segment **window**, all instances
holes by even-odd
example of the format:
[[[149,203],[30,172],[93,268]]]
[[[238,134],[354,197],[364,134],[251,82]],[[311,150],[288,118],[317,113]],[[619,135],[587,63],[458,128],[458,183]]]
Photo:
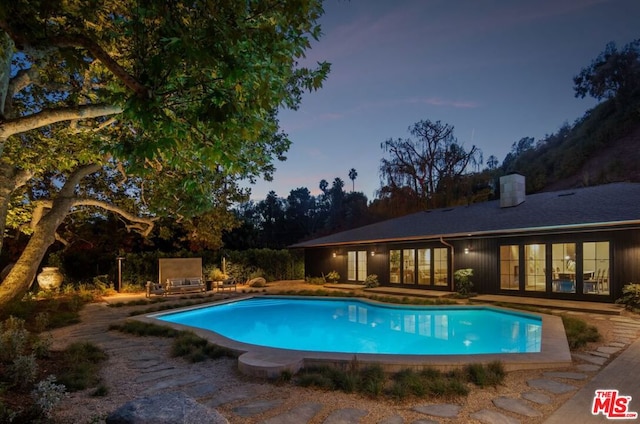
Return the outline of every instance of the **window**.
[[[431,285],[431,249],[418,249],[418,279],[417,283],[420,285]]]
[[[367,271],[367,251],[348,251],[347,256],[347,277],[349,281],[363,281],[366,279]]]
[[[360,281],[365,281],[367,276],[367,252],[365,251],[358,251],[357,256],[357,280]]]
[[[390,282],[397,284],[411,284],[444,286],[448,286],[448,249],[444,248],[427,248],[423,249],[412,249],[390,250],[389,268],[390,274]]]
[[[525,251],[525,291],[545,291],[546,287],[545,265],[546,246],[541,244],[524,245]]]
[[[347,279],[350,281],[355,281],[356,279],[356,252],[354,251],[348,251],[347,256]]]
[[[552,245],[552,259],[551,263],[552,279],[552,291],[564,293],[576,293],[576,243],[556,243]]]
[[[505,245],[500,247],[500,288],[504,290],[519,290],[519,245]]]
[[[436,286],[448,286],[448,250],[445,248],[433,248],[434,260],[434,277]]]
[[[603,242],[587,242],[583,243],[583,261],[583,292],[588,294],[609,295],[609,289],[610,261],[609,252],[609,242],[605,241]]]
[[[400,260],[401,256],[401,250],[390,250],[390,257],[389,262],[390,270],[389,268],[390,274],[390,283],[398,284],[402,281],[400,281],[401,264]]]
[[[405,284],[415,284],[415,249],[403,249],[402,253],[403,263],[403,273],[404,277],[403,282]]]

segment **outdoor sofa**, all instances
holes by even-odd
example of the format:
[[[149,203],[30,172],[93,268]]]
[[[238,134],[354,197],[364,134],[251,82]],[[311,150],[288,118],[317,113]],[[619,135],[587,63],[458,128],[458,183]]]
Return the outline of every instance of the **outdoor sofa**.
[[[188,277],[186,278],[168,278],[163,284],[159,283],[155,283],[148,281],[146,285],[146,294],[148,298],[152,294],[167,296],[171,294],[206,292],[206,285],[203,279],[199,277]]]

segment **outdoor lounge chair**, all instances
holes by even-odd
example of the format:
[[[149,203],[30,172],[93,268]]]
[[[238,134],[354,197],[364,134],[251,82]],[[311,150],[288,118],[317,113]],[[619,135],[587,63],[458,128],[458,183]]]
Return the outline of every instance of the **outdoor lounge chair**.
[[[146,286],[146,296],[147,298],[151,296],[151,294],[160,295],[164,295],[165,291],[163,285],[159,283],[155,283],[151,281],[147,281]]]
[[[234,277],[230,277],[228,278],[227,278],[217,285],[216,289],[219,291],[223,291],[228,288],[230,292],[232,288],[234,290],[232,291],[237,291],[237,283],[235,278]]]

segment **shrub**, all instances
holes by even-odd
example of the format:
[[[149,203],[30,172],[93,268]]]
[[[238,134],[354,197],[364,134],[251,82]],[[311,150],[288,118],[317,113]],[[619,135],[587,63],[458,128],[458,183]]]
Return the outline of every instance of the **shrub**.
[[[19,412],[12,409],[8,406],[0,399],[0,423],[10,423],[14,422],[19,415]]]
[[[138,321],[127,321],[122,324],[113,324],[109,326],[109,330],[117,330],[122,332],[139,336],[175,337],[178,335],[179,331],[169,327],[150,323],[145,323]]]
[[[22,319],[11,316],[0,325],[0,360],[10,362],[25,352],[29,337],[29,333],[25,328],[25,323]]]
[[[62,384],[56,384],[56,377],[50,374],[46,379],[39,382],[30,394],[34,401],[34,406],[39,414],[47,418],[50,418],[51,412],[63,399],[66,395],[66,387]]]
[[[614,302],[619,304],[623,304],[627,310],[636,311],[640,310],[640,284],[629,283],[623,287],[622,292],[622,296]]]
[[[23,389],[27,387],[31,384],[36,381],[38,370],[35,354],[30,354],[28,355],[18,355],[13,361],[10,367],[10,373],[12,377],[14,385]]]
[[[44,334],[36,335],[33,339],[31,343],[31,347],[33,351],[37,358],[46,358],[50,356],[50,351],[53,341],[53,337],[49,332]]]
[[[333,270],[326,275],[326,279],[329,281],[336,282],[339,280],[340,280],[340,275],[337,271]]]
[[[378,276],[374,274],[367,275],[367,276],[365,280],[365,287],[370,288],[374,288],[379,286]]]
[[[326,282],[324,278],[322,277],[309,277],[309,276],[305,279],[307,283],[315,285],[322,285]]]
[[[456,282],[456,289],[459,294],[464,296],[468,295],[471,291],[473,284],[470,279],[473,275],[473,268],[466,268],[464,269],[459,269],[454,272],[454,278]]]
[[[107,359],[107,354],[94,344],[89,342],[78,342],[70,345],[64,352],[64,360],[63,368],[59,376],[60,381],[71,391],[81,390],[95,386],[100,382],[100,378],[99,374],[101,363]]]
[[[584,346],[589,342],[594,342],[600,340],[600,336],[597,327],[588,325],[584,320],[578,318],[565,315],[562,315],[562,318],[566,334],[570,349],[576,349]]]
[[[469,378],[469,380],[479,387],[497,386],[504,380],[505,372],[502,365],[499,361],[495,361],[488,364],[486,367],[481,364],[469,364],[466,368]]]
[[[219,268],[215,267],[214,268],[210,270],[207,274],[208,278],[213,281],[222,281],[226,279],[227,277]]]

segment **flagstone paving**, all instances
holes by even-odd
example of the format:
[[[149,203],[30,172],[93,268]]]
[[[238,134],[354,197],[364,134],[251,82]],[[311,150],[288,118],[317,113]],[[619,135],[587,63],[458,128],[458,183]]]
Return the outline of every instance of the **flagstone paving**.
[[[132,372],[131,379],[137,383],[148,383],[140,396],[151,395],[169,391],[181,391],[202,404],[214,409],[226,404],[236,404],[230,411],[235,417],[250,418],[270,411],[279,412],[259,424],[303,424],[317,421],[321,409],[326,417],[322,424],[359,424],[370,412],[364,409],[334,407],[318,402],[301,402],[281,411],[286,399],[257,399],[273,390],[273,386],[249,382],[229,387],[222,381],[211,381],[196,372],[187,373],[179,366],[167,365],[167,340],[151,337],[137,338],[106,330],[111,323],[125,316],[126,308],[108,308],[103,305],[88,305],[83,322],[67,334],[64,340],[54,338],[54,348],[61,348],[74,341],[85,340],[99,344],[109,355],[126,359]],[[555,371],[541,372],[539,377],[527,380],[528,389],[521,393],[508,396],[496,395],[491,404],[467,415],[471,419],[488,424],[517,424],[522,419],[543,416],[537,408],[552,403],[554,396],[578,391],[578,387],[570,383],[594,378],[611,357],[625,351],[632,339],[636,338],[640,332],[640,321],[616,316],[605,318],[598,315],[597,319],[610,319],[615,325],[616,341],[597,347],[594,351],[573,353],[572,357],[579,363],[573,368],[577,371]],[[417,413],[424,414],[425,418],[405,423],[418,424],[438,423],[437,418],[452,420],[459,418],[462,406],[443,402],[413,406],[411,410]],[[405,424],[401,415],[395,413],[376,424]],[[548,422],[573,422],[576,417],[573,410],[574,416],[563,418],[554,413]],[[640,352],[635,359],[640,365]],[[640,346],[639,341],[633,344]]]

